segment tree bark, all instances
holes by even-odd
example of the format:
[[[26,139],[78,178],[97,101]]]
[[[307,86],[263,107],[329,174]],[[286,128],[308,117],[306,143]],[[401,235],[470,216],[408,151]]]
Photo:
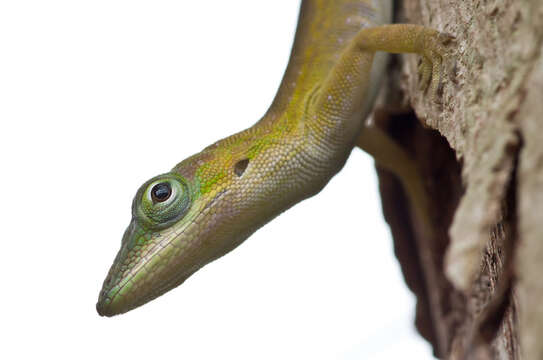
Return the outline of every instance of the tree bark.
[[[413,56],[398,57],[391,65],[389,80],[383,102],[388,111],[401,101],[412,110],[389,115],[385,125],[393,135],[414,157],[425,180],[433,216],[433,235],[429,237],[412,213],[400,184],[394,176],[378,168],[384,215],[392,230],[396,253],[402,267],[406,282],[418,298],[416,324],[419,332],[433,344],[436,356],[447,359],[543,359],[543,289],[543,283],[539,275],[543,268],[543,65],[541,53],[543,42],[543,0],[484,0],[444,1],[405,0],[397,4],[397,22],[422,24],[453,35],[456,41],[451,47],[451,57],[444,62],[446,73],[437,103],[418,89],[417,58]]]

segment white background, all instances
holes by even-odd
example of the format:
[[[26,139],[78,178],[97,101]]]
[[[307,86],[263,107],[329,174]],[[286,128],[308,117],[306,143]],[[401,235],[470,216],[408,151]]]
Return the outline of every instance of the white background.
[[[0,122],[2,258],[1,323],[1,357],[5,359],[53,358],[66,359],[361,359],[431,358],[429,346],[413,331],[414,298],[405,286],[393,253],[389,232],[383,221],[371,158],[356,149],[345,167],[319,195],[300,204],[264,227],[234,252],[202,269],[178,288],[139,309],[115,318],[99,318],[94,307],[103,279],[119,247],[121,236],[129,221],[131,200],[140,184],[216,140],[252,125],[265,111],[272,100],[288,58],[297,17],[299,1],[117,1],[38,1],[10,0],[0,4]]]

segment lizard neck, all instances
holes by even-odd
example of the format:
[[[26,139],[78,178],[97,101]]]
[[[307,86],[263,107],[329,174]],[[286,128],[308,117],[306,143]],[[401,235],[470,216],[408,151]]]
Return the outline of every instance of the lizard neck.
[[[363,28],[391,22],[392,0],[303,0],[301,6],[299,20],[289,62],[275,98],[265,116],[251,128],[246,131],[253,140],[260,135],[273,133],[279,135],[293,143],[298,143],[297,138],[304,137],[303,143],[297,145],[297,151],[304,151],[308,154],[320,154],[319,162],[330,164],[328,171],[335,173],[341,169],[363,125],[363,121],[371,109],[380,86],[387,55],[383,53],[376,54],[376,60],[373,65],[370,78],[361,78],[359,71],[351,71],[350,78],[355,85],[348,89],[349,94],[341,97],[347,103],[344,112],[330,111],[330,102],[340,101],[340,97],[324,93],[323,86],[347,49],[355,35]],[[373,61],[362,57],[354,67],[365,68],[363,62]]]
[[[301,7],[300,16],[289,63],[272,105],[260,121],[250,128],[220,141],[205,149],[198,157],[208,167],[210,162],[224,166],[240,159],[247,159],[253,167],[268,169],[252,175],[260,178],[267,177],[274,178],[286,176],[292,167],[299,168],[299,174],[288,174],[295,182],[290,189],[296,189],[296,194],[290,196],[298,201],[319,191],[344,164],[362,127],[364,118],[371,108],[382,74],[385,61],[377,61],[370,78],[363,78],[360,71],[348,72],[352,86],[348,87],[338,81],[338,87],[342,87],[345,94],[329,94],[332,73],[354,37],[362,28],[373,26],[387,20],[391,12],[383,10],[391,1],[363,0],[303,0]],[[359,58],[353,68],[370,68],[372,58]],[[336,111],[337,101],[343,101],[341,112]],[[287,188],[278,189],[285,192]]]
[[[246,176],[261,182],[269,178],[271,188],[284,193],[291,192],[292,203],[317,193],[344,164],[363,125],[363,120],[371,108],[383,69],[384,60],[377,62],[369,79],[361,69],[370,68],[373,56],[344,60],[345,66],[339,66],[353,39],[362,28],[373,26],[387,20],[390,13],[382,9],[390,4],[390,0],[303,0],[301,7],[300,16],[290,60],[274,101],[262,119],[250,128],[215,143],[193,158],[178,165],[176,169],[184,168],[189,179],[195,172],[204,173],[226,173],[239,161],[247,160],[249,171]],[[216,181],[216,175],[210,176],[211,181]],[[214,172],[210,169],[223,169]]]
[[[290,116],[299,115],[303,108],[300,104],[304,103],[306,96],[315,88],[316,83],[324,79],[339,59],[342,52],[357,33],[363,28],[391,22],[392,0],[306,0],[302,1],[296,33],[288,65],[274,100],[268,113],[282,113],[287,112]],[[273,120],[274,116],[264,116],[265,121]]]

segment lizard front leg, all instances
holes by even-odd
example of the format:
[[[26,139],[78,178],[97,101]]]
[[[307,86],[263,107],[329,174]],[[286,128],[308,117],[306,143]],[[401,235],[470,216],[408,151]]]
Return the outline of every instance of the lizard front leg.
[[[380,151],[391,151],[376,149],[393,145],[383,140],[381,144],[371,145],[377,141],[371,137],[384,138],[378,129],[363,129],[359,118],[366,116],[373,105],[370,100],[372,90],[376,85],[371,73],[375,53],[379,51],[394,53],[415,53],[421,55],[423,60],[420,69],[423,90],[430,90],[430,96],[435,99],[442,77],[442,63],[447,54],[446,44],[453,37],[422,26],[409,24],[394,24],[364,28],[357,33],[343,51],[336,63],[318,88],[317,94],[309,104],[305,124],[320,142],[324,141],[328,154],[344,150],[343,145],[356,143],[356,135],[360,133],[359,145],[375,148],[371,153],[376,155]],[[395,157],[390,157],[390,168]]]
[[[370,80],[370,70],[375,52],[380,51],[395,53],[415,53],[422,56],[421,71],[421,87],[425,90],[430,89],[430,96],[435,97],[442,78],[442,62],[447,53],[446,45],[453,37],[419,25],[405,24],[393,24],[362,29],[352,40],[323,84],[320,102],[317,106],[317,113],[321,114],[323,124],[330,124],[337,115],[347,117],[354,113],[356,96],[366,99],[369,87],[373,85]],[[377,163],[397,175],[405,189],[416,215],[429,229],[431,224],[431,220],[427,197],[422,177],[414,161],[409,154],[384,131],[375,124],[365,123],[356,142],[358,146],[373,156]],[[347,101],[329,101],[338,95],[344,94],[348,90]],[[353,79],[361,81],[358,90],[352,83]]]
[[[420,71],[422,90],[429,90],[429,96],[435,100],[442,77],[442,67],[443,59],[446,55],[446,43],[451,40],[450,36],[418,25],[396,24],[365,29],[359,32],[353,41],[348,53],[343,55],[343,60],[349,63],[358,56],[370,56],[377,51],[385,51],[395,53],[416,53],[422,56]],[[419,235],[430,239],[434,238],[434,227],[429,198],[421,172],[412,156],[388,134],[375,123],[365,123],[355,144],[374,157],[377,164],[395,174],[401,182],[415,216],[421,225]],[[434,323],[438,324],[440,299],[436,293],[431,293],[429,300],[431,304],[431,312]],[[438,353],[444,353],[447,349],[445,330],[437,325]],[[418,251],[420,256],[425,259],[423,263],[427,264],[431,262],[431,256],[426,249],[419,247]],[[427,285],[432,286],[437,282],[432,272],[425,271]]]

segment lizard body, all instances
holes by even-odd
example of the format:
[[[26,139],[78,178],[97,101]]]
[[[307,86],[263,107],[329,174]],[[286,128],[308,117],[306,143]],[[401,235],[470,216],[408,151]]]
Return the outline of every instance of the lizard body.
[[[137,191],[132,207],[133,217],[123,237],[121,247],[104,283],[97,305],[99,315],[112,316],[140,306],[179,285],[201,267],[232,250],[268,221],[298,202],[319,192],[343,166],[355,144],[370,152],[379,162],[396,171],[416,196],[420,189],[417,181],[411,181],[413,167],[403,161],[405,155],[379,130],[366,127],[364,120],[372,108],[386,61],[381,56],[372,68],[376,51],[420,53],[422,57],[422,83],[431,83],[431,91],[435,92],[439,80],[443,39],[439,32],[415,25],[379,25],[390,21],[391,1],[363,0],[303,0],[296,35],[289,63],[275,99],[263,118],[252,127],[217,142],[178,164],[170,172],[152,178]]]

